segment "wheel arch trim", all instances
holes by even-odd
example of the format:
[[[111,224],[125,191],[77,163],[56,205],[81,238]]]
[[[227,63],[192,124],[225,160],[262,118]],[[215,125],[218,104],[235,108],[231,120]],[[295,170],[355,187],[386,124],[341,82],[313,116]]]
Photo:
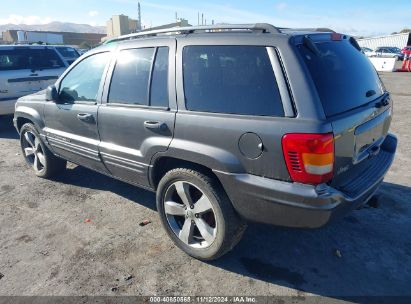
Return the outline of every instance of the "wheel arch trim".
[[[14,116],[16,120],[16,124],[17,130],[20,134],[20,130],[22,126],[23,125],[19,125],[19,120],[24,119],[31,121],[35,126],[38,132],[42,135],[42,131],[44,126],[44,122],[42,121],[40,113],[34,109],[29,107],[23,106],[19,106],[16,110]]]

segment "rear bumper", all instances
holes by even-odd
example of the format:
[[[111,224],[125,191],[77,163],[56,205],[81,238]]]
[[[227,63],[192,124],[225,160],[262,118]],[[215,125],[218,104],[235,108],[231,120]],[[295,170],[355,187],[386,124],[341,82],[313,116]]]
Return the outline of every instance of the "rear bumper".
[[[13,114],[15,109],[15,104],[17,100],[16,98],[12,99],[0,100],[0,115],[6,115]]]
[[[388,135],[381,148],[381,153],[374,158],[377,163],[384,159],[384,164],[375,169],[371,177],[366,179],[361,177],[352,182],[356,189],[361,188],[360,192],[347,189],[340,190],[324,184],[316,186],[279,181],[262,177],[246,174],[232,174],[215,171],[238,213],[247,220],[280,226],[304,228],[320,228],[334,219],[343,216],[349,211],[358,207],[364,203],[376,192],[393,161],[397,144],[396,136]]]

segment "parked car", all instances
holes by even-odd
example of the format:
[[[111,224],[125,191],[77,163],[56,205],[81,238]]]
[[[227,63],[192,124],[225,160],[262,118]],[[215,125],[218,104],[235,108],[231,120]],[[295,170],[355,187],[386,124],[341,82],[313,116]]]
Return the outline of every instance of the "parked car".
[[[70,61],[65,59],[57,50],[64,47],[32,45],[16,45],[6,46],[0,46],[0,115],[5,115],[14,113],[14,106],[17,99],[22,96],[36,92],[45,88],[56,81],[69,65]]]
[[[397,50],[392,47],[377,47],[375,51],[377,57],[382,57],[395,58],[398,60],[403,60],[404,58],[404,54]]]
[[[362,50],[362,52],[368,57],[376,57],[376,55],[375,51],[369,48],[365,47],[364,47],[360,49]]]
[[[366,59],[356,41],[347,35],[309,30],[282,30],[267,24],[251,25],[226,25],[172,29],[134,34],[111,40],[108,44],[86,53],[60,77],[56,84],[44,91],[18,99],[13,123],[19,134],[24,159],[38,177],[47,178],[64,172],[67,160],[132,184],[155,191],[159,216],[166,231],[176,245],[191,256],[204,260],[216,259],[233,248],[240,239],[248,220],[287,227],[318,228],[366,202],[377,190],[393,160],[397,143],[396,137],[388,133],[392,116],[392,102],[370,61]]]

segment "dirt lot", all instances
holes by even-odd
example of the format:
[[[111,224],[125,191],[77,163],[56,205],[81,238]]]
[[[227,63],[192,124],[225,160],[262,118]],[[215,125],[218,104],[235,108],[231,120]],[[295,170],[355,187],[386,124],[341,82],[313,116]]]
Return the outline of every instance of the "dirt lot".
[[[235,250],[217,262],[205,263],[190,258],[178,250],[167,237],[161,226],[155,210],[154,194],[79,167],[71,166],[65,175],[53,181],[36,178],[23,162],[18,143],[17,134],[11,125],[11,118],[1,117],[0,124],[0,228],[0,295],[288,295],[298,302],[313,294],[339,299],[346,296],[389,295],[411,295],[411,106],[411,73],[382,74],[384,82],[393,95],[395,102],[395,116],[391,131],[397,134],[399,141],[398,153],[394,164],[380,190],[379,206],[354,211],[342,220],[320,230],[292,230],[252,224]],[[142,227],[138,224],[145,219],[151,220],[152,224]]]

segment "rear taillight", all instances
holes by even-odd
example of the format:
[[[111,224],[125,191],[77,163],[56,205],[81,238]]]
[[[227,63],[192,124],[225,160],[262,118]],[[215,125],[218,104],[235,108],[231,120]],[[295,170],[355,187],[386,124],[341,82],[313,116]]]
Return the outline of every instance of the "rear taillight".
[[[334,138],[332,133],[322,134],[315,134],[295,133],[293,134],[286,134],[282,140],[283,151],[289,173],[293,181],[308,184],[316,185],[330,181],[333,175],[334,159]]]

